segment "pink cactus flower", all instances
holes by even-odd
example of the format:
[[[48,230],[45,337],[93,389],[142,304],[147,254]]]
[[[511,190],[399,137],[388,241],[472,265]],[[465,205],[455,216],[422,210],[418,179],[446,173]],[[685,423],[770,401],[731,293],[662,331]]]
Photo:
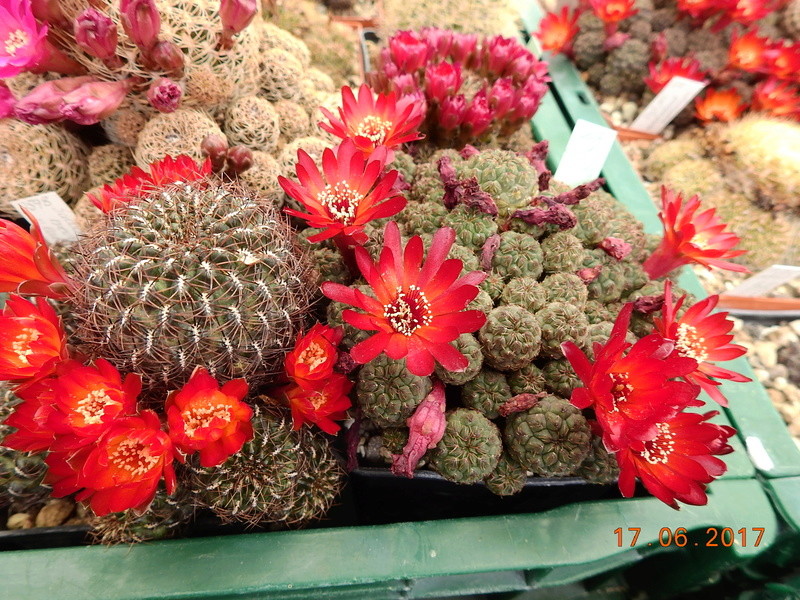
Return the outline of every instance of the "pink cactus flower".
[[[407,421],[409,429],[409,439],[401,454],[392,456],[392,465],[391,470],[394,475],[412,478],[417,465],[424,454],[430,449],[434,448],[442,438],[446,427],[445,408],[445,391],[444,386],[440,381],[436,380],[430,393],[417,407],[412,415]]]
[[[467,105],[465,97],[462,93],[457,95],[445,98],[442,103],[440,111],[439,124],[444,130],[448,131],[456,129],[463,123],[467,109]]]
[[[31,6],[31,0],[0,0],[0,79],[9,78],[37,66],[46,56],[45,41],[48,26],[38,24],[33,14]]]
[[[479,37],[475,34],[456,34],[452,41],[450,49],[450,57],[454,62],[458,62],[467,65],[469,65],[475,57]]]
[[[494,111],[495,118],[502,118],[513,108],[516,98],[516,92],[511,78],[501,78],[495,81],[487,96],[489,105]]]
[[[74,23],[74,29],[75,41],[80,47],[91,55],[104,61],[108,61],[116,58],[116,50],[118,37],[117,28],[113,20],[101,12],[93,8],[88,8],[76,16]]]
[[[220,4],[220,16],[223,26],[223,30],[219,42],[221,48],[230,49],[233,45],[233,36],[245,29],[252,21],[258,12],[258,4],[257,0],[222,0]]]
[[[0,119],[9,117],[13,115],[15,110],[16,99],[5,83],[0,80]]]
[[[15,116],[24,122],[35,125],[57,122],[64,120],[62,110],[65,95],[79,88],[83,85],[97,80],[89,75],[79,77],[67,77],[43,83],[37,86],[15,104]]]
[[[160,78],[151,85],[147,92],[146,96],[149,103],[158,111],[164,113],[168,113],[173,112],[179,108],[181,102],[183,91],[179,85],[170,79],[166,78]]]
[[[393,36],[389,42],[389,53],[392,60],[402,71],[409,73],[413,72],[423,67],[428,59],[430,51],[429,47],[415,32],[407,31],[401,31]]]
[[[154,0],[120,0],[120,10],[123,27],[133,43],[142,50],[147,51],[151,49],[158,40],[161,24],[160,15]]]
[[[120,105],[125,98],[131,86],[131,80],[123,80],[114,82],[94,81],[88,82],[67,94],[63,98],[64,104],[61,109],[63,116],[67,119],[83,125],[89,125],[97,123],[112,114]]]
[[[474,97],[466,112],[464,122],[470,130],[473,137],[477,138],[488,130],[495,116],[494,110],[490,107],[485,90],[480,90]]]
[[[427,65],[425,72],[425,92],[427,100],[433,100],[440,103],[447,97],[457,93],[462,83],[462,71],[460,65],[447,62],[441,62],[434,65]]]

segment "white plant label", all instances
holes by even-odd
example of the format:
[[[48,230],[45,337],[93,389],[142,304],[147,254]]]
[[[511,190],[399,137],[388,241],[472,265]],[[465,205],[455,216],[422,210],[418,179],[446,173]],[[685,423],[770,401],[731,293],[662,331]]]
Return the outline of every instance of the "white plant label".
[[[659,134],[700,92],[707,83],[678,76],[674,76],[666,85],[652,100],[630,126],[631,130],[652,134]]]
[[[577,186],[593,180],[598,177],[617,136],[616,131],[608,127],[592,123],[579,118],[576,122],[556,171],[553,178],[570,186]]]
[[[737,286],[725,292],[724,295],[733,296],[757,297],[764,296],[769,292],[776,288],[800,277],[800,266],[782,265],[772,265],[745,280]]]
[[[24,218],[25,216],[21,209],[26,209],[35,217],[39,224],[41,232],[48,246],[59,242],[72,242],[78,239],[81,230],[76,221],[73,211],[56,192],[47,192],[10,202]]]

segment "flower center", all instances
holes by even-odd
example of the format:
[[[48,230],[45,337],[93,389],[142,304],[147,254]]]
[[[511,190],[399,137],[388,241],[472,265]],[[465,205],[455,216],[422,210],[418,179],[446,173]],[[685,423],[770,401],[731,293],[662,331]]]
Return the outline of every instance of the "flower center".
[[[315,410],[319,410],[328,400],[328,396],[323,393],[318,391],[312,394],[309,398],[309,400],[313,406]]]
[[[385,141],[387,134],[391,131],[392,123],[374,115],[367,115],[358,125],[355,130],[355,135],[365,137],[371,141],[376,145],[379,145]]]
[[[397,287],[397,298],[392,303],[384,305],[384,315],[396,331],[406,336],[411,336],[418,328],[428,325],[432,322],[432,315],[429,301],[423,292],[416,285],[410,285],[408,292],[404,292],[401,287]]]
[[[30,345],[41,337],[41,333],[35,329],[31,328],[23,328],[17,335],[12,343],[12,350],[17,356],[21,362],[27,365],[31,364],[27,357],[34,353]]]
[[[27,32],[19,29],[10,33],[5,42],[4,48],[8,56],[15,56],[17,51],[18,50],[28,45],[30,41],[30,37]]]
[[[140,477],[152,469],[159,462],[159,457],[151,454],[150,448],[140,441],[133,439],[124,439],[119,442],[111,453],[110,458],[116,468],[129,472],[131,478]]]
[[[302,351],[298,357],[298,361],[307,365],[310,371],[312,371],[318,367],[326,361],[327,355],[324,349],[317,342],[312,342],[309,346]]]
[[[363,200],[364,196],[352,189],[347,181],[341,181],[333,185],[328,184],[323,191],[319,194],[317,198],[320,203],[327,208],[331,216],[345,225],[349,225],[353,222],[358,205]]]
[[[708,359],[708,353],[705,338],[699,335],[696,328],[686,323],[680,323],[677,330],[677,335],[676,346],[680,355],[694,359],[699,363]]]
[[[612,385],[611,392],[613,396],[613,407],[610,412],[619,412],[619,404],[628,401],[628,395],[633,391],[633,387],[629,382],[626,374],[612,373],[611,376],[613,384]]]
[[[192,437],[197,429],[210,426],[213,419],[218,418],[226,422],[231,421],[230,407],[220,404],[215,405],[209,405],[194,407],[182,413],[185,428],[186,436]]]
[[[106,407],[115,402],[106,393],[104,390],[92,390],[89,394],[77,403],[76,412],[80,414],[83,418],[85,425],[92,425],[101,423]]]
[[[665,464],[669,462],[669,456],[674,450],[675,443],[673,439],[674,437],[666,423],[659,423],[657,426],[659,433],[655,439],[644,443],[644,449],[640,454],[645,460],[651,464]]]

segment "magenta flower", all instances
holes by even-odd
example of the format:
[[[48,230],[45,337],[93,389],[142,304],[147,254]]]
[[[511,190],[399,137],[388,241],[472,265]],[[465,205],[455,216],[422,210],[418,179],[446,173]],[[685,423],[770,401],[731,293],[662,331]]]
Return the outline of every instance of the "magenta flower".
[[[0,82],[0,119],[6,118],[13,115],[15,110],[16,99],[12,93],[4,82]]]
[[[45,41],[47,26],[38,24],[33,14],[30,0],[0,0],[0,78],[10,78],[35,66],[43,60],[46,54]]]
[[[424,66],[428,59],[430,51],[429,46],[416,33],[409,31],[401,31],[394,35],[389,41],[389,55],[394,63],[398,66],[400,70],[409,73],[416,71]]]
[[[220,4],[220,16],[223,26],[223,31],[220,40],[220,46],[225,49],[231,48],[233,44],[233,36],[245,29],[252,21],[258,12],[258,4],[257,0],[222,0]]]
[[[425,72],[425,94],[427,99],[441,103],[444,99],[457,93],[462,83],[462,71],[460,65],[447,62],[441,62],[434,65],[427,65]]]
[[[24,122],[35,125],[57,122],[64,120],[62,110],[64,103],[64,96],[87,83],[96,81],[92,76],[83,76],[79,77],[66,77],[46,82],[37,86],[15,104],[15,116]]]
[[[151,49],[158,40],[161,24],[160,16],[154,0],[121,0],[120,5],[121,18],[124,30],[135,45],[142,50],[147,51]]]
[[[88,8],[77,15],[74,24],[74,30],[75,40],[78,45],[91,55],[102,60],[109,60],[115,56],[118,36],[116,26],[112,19],[106,15],[93,8]]]
[[[465,114],[464,122],[470,130],[472,137],[477,138],[489,129],[495,116],[495,111],[490,107],[485,90],[480,90],[474,97]]]
[[[464,121],[467,110],[467,105],[465,97],[462,93],[457,95],[445,98],[441,105],[440,111],[439,124],[443,130],[448,131],[457,129]]]

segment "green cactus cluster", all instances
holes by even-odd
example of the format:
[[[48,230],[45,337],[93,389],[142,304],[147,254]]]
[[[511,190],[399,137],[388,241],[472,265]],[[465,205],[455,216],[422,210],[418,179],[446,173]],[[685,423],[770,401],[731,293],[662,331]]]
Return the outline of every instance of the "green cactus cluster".
[[[539,174],[526,157],[507,150],[485,149],[464,159],[452,149],[415,155],[413,163],[404,154],[400,164],[408,189],[409,206],[395,218],[404,240],[418,234],[427,245],[438,228],[453,227],[457,239],[448,257],[462,260],[464,271],[483,270],[487,275],[471,308],[484,312],[487,322],[475,333],[462,334],[453,344],[468,360],[467,368],[456,373],[437,366],[433,377],[446,384],[446,422],[443,440],[425,455],[426,465],[450,481],[464,483],[484,482],[487,488],[500,496],[518,493],[529,475],[549,477],[579,476],[595,482],[609,481],[615,476],[613,455],[602,454],[594,444],[585,416],[568,401],[573,389],[582,385],[560,348],[568,340],[590,353],[593,341],[605,342],[624,302],[652,292],[641,266],[651,242],[636,219],[612,196],[601,189],[570,205],[578,224],[562,231],[556,225],[527,223],[514,213],[571,192],[571,188],[554,180],[541,189]],[[358,369],[355,398],[363,416],[379,431],[407,431],[408,420],[433,387],[431,378],[414,376],[399,362],[382,355]],[[439,172],[440,158],[449,159],[457,180],[482,194],[480,203],[460,202],[445,207],[448,191]],[[629,254],[616,259],[600,246],[607,237],[618,237],[632,246]],[[345,349],[369,335],[345,324]],[[382,223],[369,228],[371,253],[380,248]],[[331,303],[327,312],[330,325],[342,325],[341,305]],[[652,321],[643,316],[639,327],[652,326]],[[357,281],[356,288],[368,294],[370,289]],[[395,445],[394,455],[403,448]]]

